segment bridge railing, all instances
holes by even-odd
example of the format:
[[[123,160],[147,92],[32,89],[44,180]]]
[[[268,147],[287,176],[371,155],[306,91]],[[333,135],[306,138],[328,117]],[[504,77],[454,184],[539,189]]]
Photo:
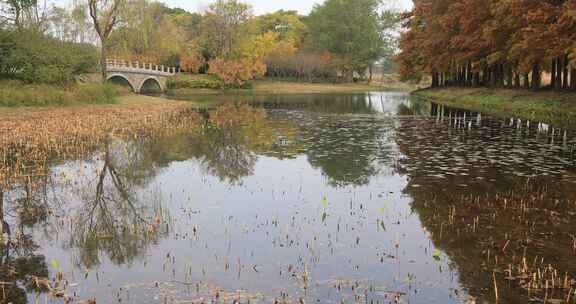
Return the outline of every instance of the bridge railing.
[[[108,70],[117,69],[131,69],[140,71],[144,72],[144,71],[160,73],[165,74],[174,75],[180,72],[180,69],[175,67],[171,67],[163,65],[159,65],[150,63],[141,63],[137,61],[128,61],[113,59],[107,59],[106,65]]]

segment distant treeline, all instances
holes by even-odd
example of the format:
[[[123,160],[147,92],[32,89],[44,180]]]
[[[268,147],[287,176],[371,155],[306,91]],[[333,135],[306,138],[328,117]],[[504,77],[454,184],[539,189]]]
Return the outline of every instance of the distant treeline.
[[[179,9],[170,9],[160,2],[153,0],[135,0],[123,9],[123,20],[130,21],[120,23],[112,34],[108,47],[113,57],[179,66],[186,72],[215,74],[227,83],[236,84],[261,76],[291,78],[302,80],[320,79],[325,80],[351,80],[355,77],[368,77],[370,66],[383,59],[391,59],[397,48],[395,33],[399,24],[399,13],[383,10],[381,0],[327,0],[321,5],[315,6],[309,15],[303,16],[294,11],[279,11],[258,16],[253,14],[253,8],[241,0],[215,0],[203,13],[194,13]]]
[[[414,0],[414,10],[404,15],[404,25],[407,30],[402,34],[400,44],[401,52],[398,56],[403,80],[420,79],[426,76],[431,77],[433,87],[444,86],[454,86],[469,87],[477,86],[539,89],[544,86],[559,90],[576,90],[576,0],[566,0]]]

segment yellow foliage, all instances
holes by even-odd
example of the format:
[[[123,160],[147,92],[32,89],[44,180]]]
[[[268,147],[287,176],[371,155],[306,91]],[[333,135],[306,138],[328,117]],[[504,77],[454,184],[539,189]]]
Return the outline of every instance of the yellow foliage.
[[[243,44],[242,53],[243,57],[251,58],[255,61],[265,61],[271,58],[286,58],[294,56],[298,50],[296,43],[293,39],[288,39],[282,40],[279,34],[274,32],[267,32],[257,36],[248,41]]]

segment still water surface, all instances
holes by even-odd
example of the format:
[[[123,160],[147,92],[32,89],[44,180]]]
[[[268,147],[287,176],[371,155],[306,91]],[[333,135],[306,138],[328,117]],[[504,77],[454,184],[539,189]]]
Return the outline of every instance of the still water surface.
[[[197,132],[148,141],[111,141],[87,159],[56,161],[51,169],[53,183],[44,190],[41,209],[29,218],[17,217],[18,210],[7,210],[9,224],[30,240],[26,248],[16,248],[9,254],[37,271],[43,267],[50,278],[62,271],[66,282],[66,292],[76,300],[95,298],[98,303],[171,303],[252,302],[329,303],[495,303],[494,276],[504,303],[523,303],[530,299],[542,302],[543,289],[528,294],[521,277],[511,272],[523,258],[528,260],[526,274],[536,270],[536,259],[543,269],[550,264],[571,287],[576,276],[576,217],[576,172],[573,154],[576,137],[573,131],[511,118],[499,118],[444,107],[408,97],[405,93],[373,93],[369,94],[280,96],[259,98],[251,104],[265,112],[230,126],[207,125]],[[38,292],[29,281],[31,276],[23,277],[11,298],[15,302],[63,302]],[[21,189],[5,194],[7,208],[26,195]],[[515,199],[530,207],[499,212]],[[548,298],[566,297],[569,290],[550,290]],[[507,196],[506,206],[488,203]],[[462,207],[468,202],[477,200],[477,206]]]

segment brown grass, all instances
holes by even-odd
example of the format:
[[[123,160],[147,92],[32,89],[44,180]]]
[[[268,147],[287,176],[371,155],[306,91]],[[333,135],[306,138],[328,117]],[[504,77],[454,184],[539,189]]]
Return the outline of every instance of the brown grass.
[[[122,105],[68,107],[58,108],[24,109],[20,108],[0,113],[0,189],[6,189],[15,179],[33,176],[44,170],[48,161],[54,159],[61,159],[69,157],[79,157],[91,152],[104,141],[111,137],[127,138],[160,136],[167,133],[190,129],[198,125],[201,117],[191,110],[190,102],[163,102],[159,100],[139,96],[127,98]]]

